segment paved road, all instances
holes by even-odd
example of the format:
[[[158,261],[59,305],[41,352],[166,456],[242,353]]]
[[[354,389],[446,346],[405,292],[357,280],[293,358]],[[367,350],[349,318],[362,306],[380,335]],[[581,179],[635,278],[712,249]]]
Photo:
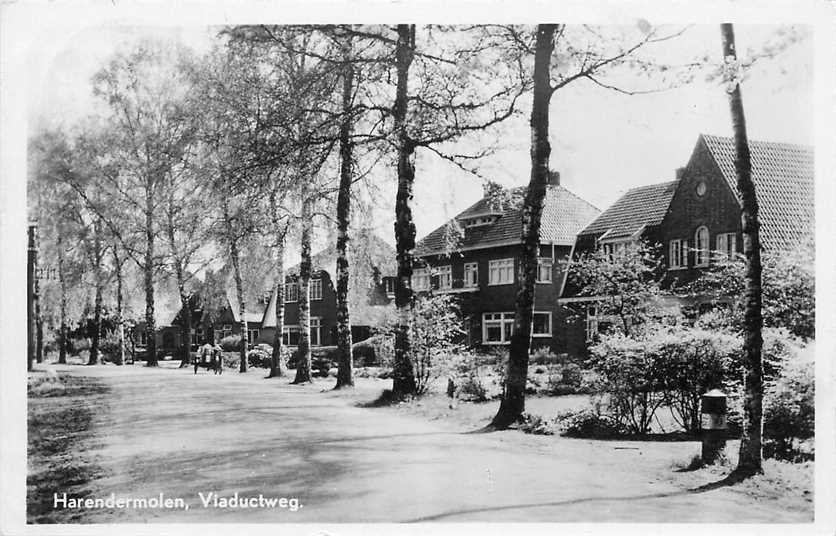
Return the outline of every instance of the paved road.
[[[86,454],[101,466],[105,476],[89,483],[90,497],[124,496],[184,498],[190,509],[126,509],[89,511],[88,522],[240,522],[581,521],[749,522],[806,521],[803,516],[779,512],[729,489],[693,494],[667,480],[672,460],[686,460],[699,449],[695,443],[612,443],[524,435],[514,431],[489,434],[464,434],[442,423],[430,422],[387,409],[361,408],[343,395],[320,392],[324,385],[303,387],[288,385],[286,380],[264,380],[260,371],[245,375],[229,372],[220,377],[188,370],[104,367],[66,367],[71,373],[97,376],[111,387],[110,401],[94,422],[97,439]],[[203,508],[199,493],[223,496],[298,498],[302,508]]]

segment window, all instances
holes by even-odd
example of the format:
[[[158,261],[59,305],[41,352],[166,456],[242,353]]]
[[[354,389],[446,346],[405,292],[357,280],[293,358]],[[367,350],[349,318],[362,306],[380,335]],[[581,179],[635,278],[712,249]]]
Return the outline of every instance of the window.
[[[255,344],[258,338],[260,333],[258,329],[248,329],[247,332],[247,340],[248,344]]]
[[[709,248],[710,250],[709,233],[707,227],[701,226],[696,231],[694,241],[695,246],[694,259],[695,266],[707,266],[709,263]]]
[[[595,306],[590,306],[587,308],[586,327],[586,342],[593,342],[598,332],[598,323],[597,310]]]
[[[474,263],[464,263],[464,279],[463,286],[466,288],[473,288],[478,287],[479,283],[478,278],[478,263],[472,262]]]
[[[322,279],[310,279],[310,300],[322,300]]]
[[[716,238],[716,249],[719,253],[727,258],[733,258],[736,254],[736,233],[724,233],[722,234],[718,234]]]
[[[510,259],[502,259],[489,261],[489,285],[514,284],[514,259]]]
[[[537,276],[536,283],[552,283],[552,270],[553,264],[551,259],[547,258],[538,259]]]
[[[446,265],[438,267],[438,288],[442,290],[452,289],[452,273],[450,265]]]
[[[551,337],[551,312],[533,312],[532,335],[534,337]]]
[[[285,287],[285,303],[290,303],[298,301],[299,291],[299,286],[295,283],[288,283]]]
[[[199,344],[203,342],[204,342],[204,331],[202,327],[200,327],[195,330],[195,336],[193,340],[194,345],[195,344]]]
[[[394,297],[395,292],[396,278],[387,278],[384,280],[385,286],[385,290],[388,297]]]
[[[217,329],[213,331],[213,343],[217,344],[222,339],[223,335],[222,331]]]
[[[299,342],[300,334],[300,330],[299,326],[284,326],[282,336],[283,344],[289,346],[298,346]]]
[[[673,269],[687,268],[686,243],[684,240],[675,239],[670,241],[669,246],[669,268]]]
[[[321,346],[321,321],[319,317],[310,317],[310,346]]]
[[[505,344],[509,343],[513,333],[514,319],[514,313],[484,313],[482,329],[483,331],[483,344]]]
[[[147,344],[147,334],[145,330],[143,328],[143,330],[139,332],[139,342],[140,346],[146,346]]]
[[[225,324],[223,325],[222,334],[222,338],[224,338],[232,335],[232,325],[230,324]]]
[[[414,269],[412,277],[412,286],[413,290],[417,291],[430,290],[430,275],[427,269]]]

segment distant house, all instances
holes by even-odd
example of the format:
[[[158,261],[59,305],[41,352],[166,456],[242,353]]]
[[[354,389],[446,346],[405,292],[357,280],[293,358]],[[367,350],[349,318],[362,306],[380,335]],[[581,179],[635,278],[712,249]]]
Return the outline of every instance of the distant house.
[[[241,334],[241,326],[240,309],[237,304],[237,299],[233,298],[233,293],[229,292],[227,298],[227,306],[220,311],[212,326],[213,334],[211,341],[216,343],[226,337]],[[261,300],[256,303],[246,303],[245,317],[247,324],[246,340],[249,345],[257,344],[264,342],[263,331],[263,320],[269,294],[263,294]]]
[[[660,246],[666,271],[663,286],[682,284],[694,280],[719,257],[742,253],[741,203],[734,164],[735,154],[734,139],[726,137],[700,135],[687,165],[677,171],[676,180],[631,189],[578,234],[577,253],[599,250],[612,253],[628,244],[643,240]],[[749,140],[753,179],[758,197],[761,245],[764,250],[791,250],[814,235],[814,197],[813,152],[811,148],[797,145]],[[562,304],[588,302],[586,339],[591,339],[598,327],[609,320],[596,314],[594,297],[578,297],[570,284],[559,299]]]
[[[355,342],[368,338],[372,329],[382,323],[392,308],[389,290],[394,293],[395,251],[390,245],[370,231],[361,231],[354,234],[349,244],[349,266],[350,272],[349,299],[352,330],[352,337]],[[313,255],[310,288],[310,311],[311,323],[310,340],[312,346],[336,346],[336,287],[332,274],[336,273],[336,248],[332,246]],[[285,289],[283,344],[292,347],[298,346],[301,329],[299,321],[299,286],[298,281],[299,267],[298,263],[287,270]],[[272,344],[276,327],[276,295],[273,291],[266,305],[261,326],[260,342]]]
[[[456,294],[464,321],[469,345],[487,348],[508,345],[513,331],[515,302],[520,264],[522,227],[522,200],[526,188],[505,190],[490,184],[485,190],[483,198],[445,224],[421,239],[414,250],[419,264],[413,272],[412,287],[415,291]],[[565,326],[570,321],[557,302],[566,280],[566,267],[579,232],[600,214],[598,209],[560,185],[560,174],[552,171],[544,202],[541,227],[538,274],[535,286],[533,337],[533,346],[546,346],[556,352],[566,352],[584,341],[567,340]]]

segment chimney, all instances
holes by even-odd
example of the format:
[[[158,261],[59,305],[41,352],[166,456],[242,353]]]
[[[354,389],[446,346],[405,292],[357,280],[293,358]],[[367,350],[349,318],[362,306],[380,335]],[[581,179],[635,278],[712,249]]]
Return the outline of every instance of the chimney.
[[[560,173],[559,171],[549,170],[548,184],[554,186],[559,186],[560,184]]]
[[[680,181],[683,177],[686,169],[685,167],[680,167],[675,170],[675,179]]]

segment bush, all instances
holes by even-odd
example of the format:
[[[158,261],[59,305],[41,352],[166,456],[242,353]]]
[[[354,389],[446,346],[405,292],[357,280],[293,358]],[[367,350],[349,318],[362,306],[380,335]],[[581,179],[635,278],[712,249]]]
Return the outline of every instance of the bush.
[[[272,348],[268,345],[259,345],[247,352],[247,362],[249,367],[262,368],[270,368],[272,363]]]
[[[219,344],[224,351],[231,352],[240,351],[242,343],[242,337],[239,335],[231,335],[220,339]]]
[[[373,366],[378,364],[377,358],[376,347],[377,337],[373,337],[357,343],[352,346],[352,356],[356,366]]]
[[[108,333],[100,339],[99,348],[103,362],[111,362],[121,364],[121,359],[119,335],[117,331],[113,331]]]
[[[554,364],[558,362],[558,357],[547,347],[539,347],[534,350],[531,355],[530,359],[530,363],[538,365]]]
[[[815,429],[815,375],[814,366],[811,361],[796,360],[785,365],[780,377],[768,386],[765,392],[764,403],[764,456],[791,461],[804,461],[814,458],[814,453],[810,439],[814,437]]]
[[[555,420],[563,431],[563,435],[570,437],[581,438],[604,439],[615,438],[629,434],[628,428],[617,420],[609,416],[601,414],[592,410],[583,410],[575,412],[568,412],[559,414]]]
[[[519,430],[525,433],[540,435],[554,435],[556,430],[555,422],[550,422],[537,415],[533,415],[528,413],[523,413],[520,417],[518,427]]]

